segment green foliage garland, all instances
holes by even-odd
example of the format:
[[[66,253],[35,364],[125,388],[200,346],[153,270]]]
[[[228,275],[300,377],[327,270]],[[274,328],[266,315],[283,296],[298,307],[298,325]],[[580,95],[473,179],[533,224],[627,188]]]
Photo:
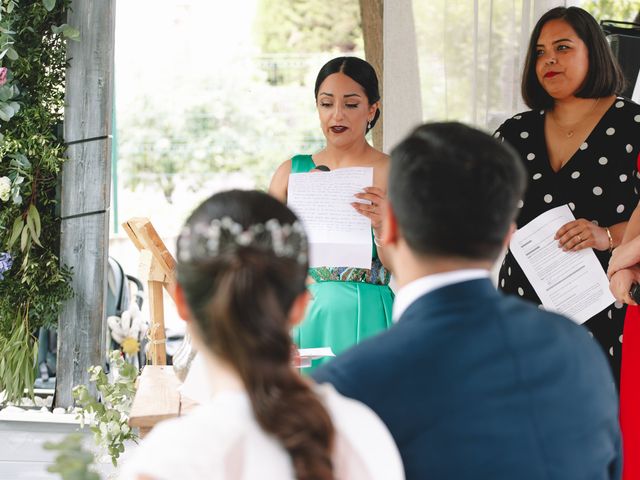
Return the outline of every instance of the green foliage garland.
[[[54,326],[61,306],[73,294],[69,285],[70,271],[59,264],[58,254],[59,248],[60,222],[56,210],[56,191],[65,148],[59,131],[63,120],[64,94],[64,79],[66,64],[66,40],[78,38],[78,32],[64,23],[68,0],[0,0],[0,253],[8,253],[12,259],[11,267],[4,270],[0,282],[0,351],[4,353],[0,368],[0,391],[5,390],[10,401],[19,400],[24,389],[32,387],[33,377],[33,364],[27,365],[25,359],[32,358],[38,326]],[[20,347],[10,349],[9,343]]]

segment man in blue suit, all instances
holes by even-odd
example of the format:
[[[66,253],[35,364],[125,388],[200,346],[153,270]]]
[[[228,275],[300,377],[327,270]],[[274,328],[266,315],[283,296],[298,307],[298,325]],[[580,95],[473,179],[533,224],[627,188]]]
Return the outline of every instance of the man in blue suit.
[[[382,242],[399,287],[394,306],[394,327],[348,351],[312,375],[319,382],[331,382],[337,390],[370,406],[388,426],[401,452],[408,480],[508,479],[513,480],[619,479],[621,472],[620,440],[617,415],[617,399],[613,380],[603,352],[586,330],[565,318],[496,291],[488,274],[514,229],[513,221],[527,181],[516,152],[484,133],[454,122],[422,125],[393,150]]]

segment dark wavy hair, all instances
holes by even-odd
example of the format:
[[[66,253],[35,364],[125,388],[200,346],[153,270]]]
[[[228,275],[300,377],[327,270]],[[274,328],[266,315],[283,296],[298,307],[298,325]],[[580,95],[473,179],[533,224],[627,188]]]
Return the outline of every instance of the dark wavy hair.
[[[524,102],[532,109],[536,110],[553,108],[554,100],[544,89],[538,80],[536,73],[536,65],[537,61],[536,46],[542,29],[547,22],[558,19],[568,23],[587,47],[589,66],[585,81],[575,95],[582,98],[598,98],[618,94],[623,91],[625,84],[624,76],[618,62],[614,56],[603,32],[594,18],[586,11],[578,7],[556,7],[546,12],[538,21],[531,34],[522,76],[521,91]]]
[[[317,101],[318,92],[321,85],[328,76],[337,73],[343,73],[359,84],[364,90],[370,106],[380,100],[378,79],[375,70],[371,64],[357,57],[344,56],[335,58],[326,63],[320,70],[316,79],[314,91],[314,96]],[[367,132],[374,127],[380,115],[380,108],[377,108],[374,117],[367,128]]]
[[[331,453],[334,440],[334,429],[329,415],[306,381],[291,366],[292,343],[289,331],[288,314],[296,298],[304,291],[308,265],[291,255],[282,256],[248,245],[184,261],[181,249],[188,248],[189,241],[184,241],[184,230],[178,241],[177,279],[207,347],[217,356],[233,366],[241,378],[249,396],[255,417],[262,429],[276,438],[290,455],[296,476],[300,480],[333,480]],[[210,225],[212,220],[229,217],[245,229],[275,219],[282,225],[293,223],[298,219],[285,205],[263,192],[234,190],[213,195],[198,207],[187,220],[186,226],[193,230],[196,225]],[[299,245],[306,250],[306,239]]]

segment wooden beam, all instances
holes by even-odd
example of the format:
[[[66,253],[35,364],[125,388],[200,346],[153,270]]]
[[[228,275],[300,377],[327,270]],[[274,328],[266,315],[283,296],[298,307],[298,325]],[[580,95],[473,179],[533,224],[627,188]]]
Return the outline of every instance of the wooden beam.
[[[148,218],[142,217],[135,217],[128,220],[121,225],[131,240],[139,251],[147,250],[150,251],[165,275],[164,286],[171,297],[175,302],[174,294],[176,262],[152,224]]]
[[[360,0],[360,8],[366,60],[373,66],[376,71],[379,81],[379,89],[382,96],[384,91],[383,84],[384,71],[383,67],[384,63],[383,30],[383,22],[384,0]],[[383,116],[381,116],[372,132],[374,147],[380,150],[383,148]]]
[[[105,363],[106,336],[106,286],[108,247],[108,232],[113,90],[115,0],[72,0],[68,10],[67,23],[80,31],[79,42],[69,41],[67,48],[68,65],[66,76],[64,137],[69,146],[62,174],[61,201],[61,263],[73,267],[72,287],[75,296],[64,305],[59,320],[59,339],[57,365],[56,406],[67,407],[73,405],[72,388],[77,385],[89,385],[88,367]]]
[[[147,286],[150,316],[152,323],[150,333],[151,344],[149,350],[149,356],[152,365],[166,365],[166,338],[165,333],[163,288],[166,283],[166,275],[153,252],[147,249],[140,250],[139,277],[142,281],[147,282]]]

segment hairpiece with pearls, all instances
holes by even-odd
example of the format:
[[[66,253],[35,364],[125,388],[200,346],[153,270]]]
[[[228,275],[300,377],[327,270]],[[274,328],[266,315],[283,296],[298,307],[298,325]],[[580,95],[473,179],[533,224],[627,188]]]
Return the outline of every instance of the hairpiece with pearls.
[[[197,223],[183,228],[178,241],[179,250],[178,255],[179,261],[186,263],[209,259],[222,254],[235,252],[242,248],[252,248],[274,254],[279,257],[291,258],[302,264],[307,263],[307,248],[306,235],[300,222],[296,221],[290,224],[282,224],[276,219],[271,219],[263,223],[254,224],[246,228],[226,215],[220,219],[214,219],[209,223]]]

